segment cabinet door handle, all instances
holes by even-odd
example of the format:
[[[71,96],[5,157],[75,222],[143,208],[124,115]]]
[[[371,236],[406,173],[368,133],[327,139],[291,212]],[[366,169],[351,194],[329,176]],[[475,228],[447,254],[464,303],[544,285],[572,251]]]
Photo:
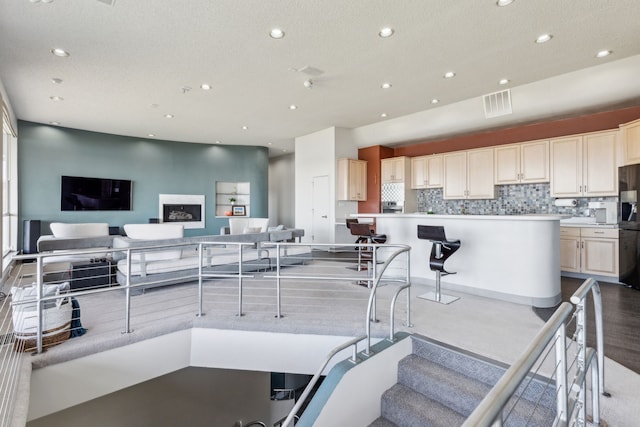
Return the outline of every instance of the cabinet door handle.
[[[581,242],[581,248],[584,248],[584,242]]]
[[[576,246],[579,250],[580,246],[580,242],[578,241],[576,241]]]
[[[602,231],[594,231],[594,234],[606,234]]]

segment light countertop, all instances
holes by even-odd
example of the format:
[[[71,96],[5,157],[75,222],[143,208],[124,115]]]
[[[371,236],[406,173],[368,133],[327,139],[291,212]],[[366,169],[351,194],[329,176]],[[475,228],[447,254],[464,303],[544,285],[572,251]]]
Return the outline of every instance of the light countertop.
[[[517,215],[446,215],[438,214],[416,213],[358,213],[353,216],[359,217],[382,218],[422,218],[445,219],[476,220],[485,220],[526,221],[540,221],[559,220],[567,218],[569,217],[565,215],[543,214]]]

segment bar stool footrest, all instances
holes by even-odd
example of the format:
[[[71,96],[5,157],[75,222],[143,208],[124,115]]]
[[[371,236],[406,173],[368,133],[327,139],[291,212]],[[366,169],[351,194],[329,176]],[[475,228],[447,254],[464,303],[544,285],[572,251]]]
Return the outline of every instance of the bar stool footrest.
[[[440,294],[440,298],[438,300],[436,293],[432,291],[430,291],[426,293],[418,296],[418,298],[426,299],[427,300],[437,302],[443,304],[449,304],[459,299],[460,299],[460,297],[442,294]]]

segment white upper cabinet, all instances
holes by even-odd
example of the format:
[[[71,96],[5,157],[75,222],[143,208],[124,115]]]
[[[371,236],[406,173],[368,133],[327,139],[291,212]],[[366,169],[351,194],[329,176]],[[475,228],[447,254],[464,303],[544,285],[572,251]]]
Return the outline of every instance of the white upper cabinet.
[[[367,161],[344,158],[338,159],[337,188],[337,200],[365,201],[367,196]]]
[[[617,196],[617,178],[616,145],[617,131],[608,131],[555,139],[550,140],[551,176],[551,197],[584,197]]]
[[[444,184],[443,199],[491,199],[495,198],[494,174],[494,153],[493,148],[485,149],[472,150],[461,152],[456,152],[443,155],[444,173]]]
[[[549,182],[549,142],[545,140],[526,143],[513,144],[495,147],[494,151],[495,165],[495,185],[509,184]]]
[[[444,174],[444,184],[443,199],[462,199],[466,198],[467,188],[467,156],[466,152],[454,152],[454,153],[443,154]]]
[[[622,141],[623,141],[624,157],[624,165],[632,164],[636,164],[640,163],[640,119],[620,126]]]
[[[382,183],[405,183],[405,177],[409,178],[406,170],[410,167],[409,162],[407,157],[401,156],[403,157],[398,157],[383,159],[381,161],[381,173]]]
[[[616,156],[616,141],[619,134],[618,131],[611,131],[583,135],[583,193],[587,196],[595,197],[602,196],[618,196],[618,176]]]
[[[437,188],[443,186],[443,159],[442,155],[424,155],[426,156],[411,157],[411,188],[416,189]]]

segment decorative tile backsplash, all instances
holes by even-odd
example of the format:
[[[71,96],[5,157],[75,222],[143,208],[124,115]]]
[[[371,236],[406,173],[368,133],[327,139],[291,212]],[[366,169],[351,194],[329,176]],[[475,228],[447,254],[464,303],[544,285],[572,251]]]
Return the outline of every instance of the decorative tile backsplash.
[[[577,198],[577,207],[560,207],[554,206],[555,197],[550,196],[550,184],[546,183],[538,184],[520,184],[496,186],[497,199],[481,200],[443,200],[443,188],[436,189],[416,190],[418,210],[420,212],[427,212],[431,209],[434,214],[462,214],[485,215],[512,215],[535,214],[562,214],[574,216],[583,216],[588,207],[588,201],[617,201],[618,197]]]

